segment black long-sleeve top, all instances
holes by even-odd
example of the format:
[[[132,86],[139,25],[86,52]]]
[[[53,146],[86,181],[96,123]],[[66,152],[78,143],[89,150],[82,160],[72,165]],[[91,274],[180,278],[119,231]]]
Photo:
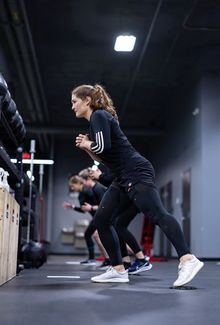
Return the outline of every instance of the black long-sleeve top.
[[[92,205],[96,205],[96,200],[95,200],[93,192],[91,188],[84,188],[82,192],[80,192],[78,198],[80,205],[79,207],[74,207],[74,210],[78,212],[85,213],[81,208],[82,205],[86,202]],[[90,214],[93,215],[95,214],[95,211],[91,211]]]
[[[120,128],[118,121],[109,113],[102,109],[100,109],[93,112],[90,119],[90,124],[89,135],[92,142],[91,147],[91,151],[100,157],[101,160],[117,178],[117,180],[122,186],[126,186],[131,183],[141,182],[154,183],[154,171],[153,167],[149,161],[138,153],[128,140],[127,138]]]
[[[84,188],[82,192],[79,193],[79,197],[78,198],[80,205],[80,207],[75,207],[74,210],[78,212],[85,213],[81,208],[81,207],[85,202],[91,204],[92,206],[95,205],[99,205],[104,194],[106,190],[106,187],[101,184],[97,182],[92,188]],[[93,217],[96,211],[93,211],[93,210],[89,212]]]

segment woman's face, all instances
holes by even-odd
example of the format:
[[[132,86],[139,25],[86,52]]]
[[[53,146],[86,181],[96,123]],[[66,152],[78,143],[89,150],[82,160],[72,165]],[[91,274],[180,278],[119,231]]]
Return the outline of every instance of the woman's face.
[[[73,94],[72,97],[72,110],[74,111],[77,118],[84,118],[87,114],[89,110],[89,98],[87,98],[83,100],[81,98],[77,97]]]
[[[82,184],[80,183],[73,183],[69,185],[69,186],[71,190],[72,191],[77,192],[81,192],[82,188]]]

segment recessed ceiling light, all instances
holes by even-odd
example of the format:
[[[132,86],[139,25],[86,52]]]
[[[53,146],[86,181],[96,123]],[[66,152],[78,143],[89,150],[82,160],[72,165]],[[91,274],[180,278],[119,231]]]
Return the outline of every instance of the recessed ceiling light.
[[[114,49],[116,51],[126,52],[130,52],[134,49],[135,41],[136,41],[136,37],[132,35],[118,35],[115,42]]]

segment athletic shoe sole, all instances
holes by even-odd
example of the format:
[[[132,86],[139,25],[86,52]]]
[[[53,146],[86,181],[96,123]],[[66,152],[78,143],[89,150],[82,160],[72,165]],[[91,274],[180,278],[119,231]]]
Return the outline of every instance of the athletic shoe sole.
[[[128,283],[129,281],[129,279],[114,278],[110,279],[102,279],[102,280],[91,278],[91,281],[97,283]]]
[[[132,272],[128,272],[129,275],[133,275],[146,271],[150,270],[152,268],[152,264],[148,264],[150,265],[141,268],[137,270]]]
[[[179,287],[184,285],[188,283],[193,280],[193,279],[202,268],[203,268],[204,264],[203,262],[199,261],[196,266],[193,270],[189,278],[183,282],[179,283],[181,284],[175,285],[173,283],[173,287]]]

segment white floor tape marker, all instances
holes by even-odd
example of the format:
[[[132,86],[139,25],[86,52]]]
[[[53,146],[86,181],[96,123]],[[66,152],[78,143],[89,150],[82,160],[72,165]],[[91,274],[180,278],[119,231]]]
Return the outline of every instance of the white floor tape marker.
[[[71,265],[79,265],[82,264],[78,261],[67,261],[64,263]]]
[[[52,276],[48,275],[47,278],[55,278],[60,279],[58,278],[63,279],[78,279],[81,277],[79,276],[71,276],[61,275],[57,276],[57,275]]]

